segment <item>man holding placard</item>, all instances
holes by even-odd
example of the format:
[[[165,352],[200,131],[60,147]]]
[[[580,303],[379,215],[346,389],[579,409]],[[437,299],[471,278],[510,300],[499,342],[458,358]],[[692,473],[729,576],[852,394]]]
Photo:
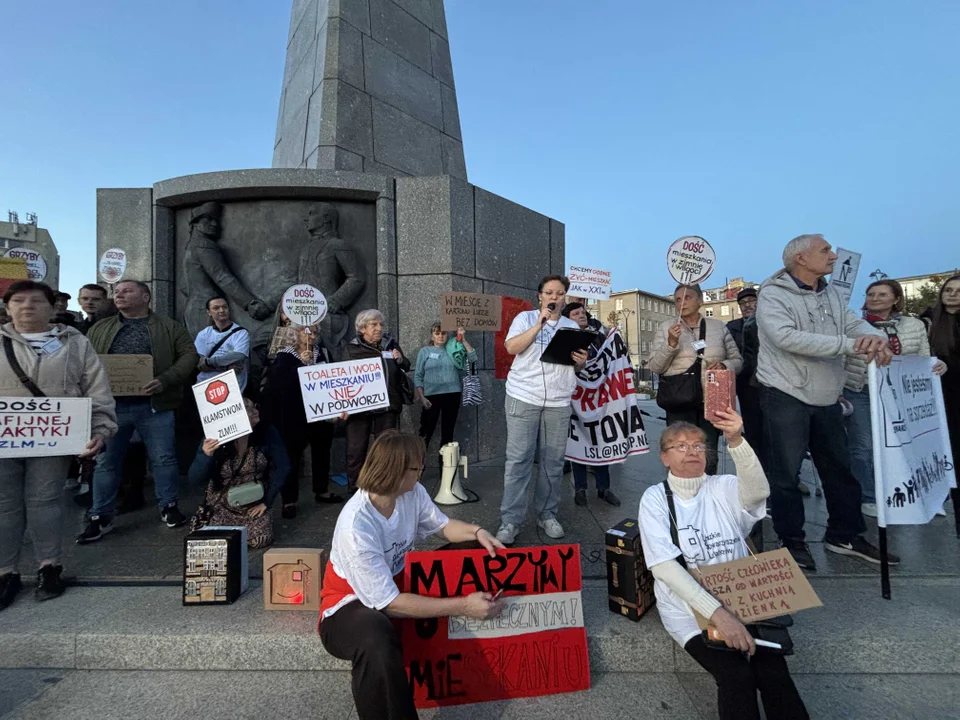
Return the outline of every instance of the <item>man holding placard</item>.
[[[0,353],[0,610],[12,603],[22,584],[17,569],[26,526],[29,530],[39,567],[36,599],[45,600],[56,597],[65,591],[61,576],[61,491],[73,456],[95,456],[117,429],[114,402],[103,365],[88,341],[75,329],[50,323],[54,310],[54,293],[47,285],[28,280],[13,282],[3,299],[13,321],[0,328],[4,353]]]
[[[182,401],[184,384],[195,372],[198,356],[185,327],[150,310],[151,293],[147,284],[134,280],[123,280],[116,285],[114,300],[120,314],[99,322],[89,331],[89,339],[98,353],[113,355],[152,355],[154,379],[142,387],[141,394],[117,398],[118,433],[98,460],[93,482],[93,504],[86,527],[76,541],[81,544],[96,541],[111,530],[122,465],[134,430],[138,431],[144,442],[153,468],[155,487],[162,521],[172,529],[188,521],[178,508],[179,471],[175,450],[174,411]]]

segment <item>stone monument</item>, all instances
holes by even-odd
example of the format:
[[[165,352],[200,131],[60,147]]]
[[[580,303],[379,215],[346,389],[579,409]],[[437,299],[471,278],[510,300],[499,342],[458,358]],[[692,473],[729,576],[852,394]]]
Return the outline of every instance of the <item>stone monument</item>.
[[[282,292],[302,280],[318,286],[331,303],[330,322],[320,331],[332,350],[353,337],[353,319],[360,310],[376,307],[386,316],[386,326],[411,358],[429,341],[430,325],[438,319],[441,291],[484,292],[533,300],[541,276],[565,271],[563,224],[468,183],[460,135],[458,111],[442,0],[294,0],[272,168],[208,173],[163,180],[149,188],[97,189],[98,255],[114,246],[128,252],[128,277],[144,280],[153,286],[154,309],[186,321],[192,332],[200,317],[194,310],[214,286],[231,300],[234,319],[251,332],[253,345],[265,356]],[[464,453],[475,461],[504,455],[503,380],[495,380],[493,333],[478,333],[470,339],[478,351],[484,404],[462,409],[456,434]],[[404,411],[404,423],[411,428],[420,412],[414,406]]]

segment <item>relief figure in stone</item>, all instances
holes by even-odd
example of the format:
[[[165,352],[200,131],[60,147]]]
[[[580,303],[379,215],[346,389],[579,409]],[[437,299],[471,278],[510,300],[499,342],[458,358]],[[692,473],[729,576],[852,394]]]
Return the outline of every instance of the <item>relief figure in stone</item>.
[[[215,202],[208,202],[192,209],[190,221],[190,236],[183,256],[182,291],[186,296],[184,321],[192,337],[208,324],[206,302],[212,297],[222,293],[231,303],[243,308],[255,320],[263,320],[271,316],[271,310],[263,301],[248,291],[229,268],[218,244],[221,234],[222,204]]]
[[[328,313],[320,327],[320,335],[326,347],[338,357],[350,328],[348,309],[364,291],[366,274],[363,262],[356,251],[348,242],[339,236],[339,214],[333,206],[327,203],[316,203],[310,206],[305,222],[311,239],[300,255],[298,281],[318,288],[326,298]]]

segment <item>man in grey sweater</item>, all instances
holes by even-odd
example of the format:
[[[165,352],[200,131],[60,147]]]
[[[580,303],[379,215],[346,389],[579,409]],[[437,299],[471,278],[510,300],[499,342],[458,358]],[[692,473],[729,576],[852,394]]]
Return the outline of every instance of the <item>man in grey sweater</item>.
[[[796,479],[807,446],[823,482],[829,516],[824,541],[825,550],[880,563],[879,551],[864,538],[865,524],[861,511],[861,487],[851,472],[843,420],[838,400],[844,384],[844,356],[861,355],[884,366],[893,358],[885,337],[850,309],[840,292],[823,279],[832,272],[837,256],[819,233],[793,238],[783,251],[784,267],[761,285],[757,312],[760,346],[756,378],[760,381],[768,475],[771,487],[771,509],[775,531],[801,567],[815,571],[815,564],[805,540],[803,503]],[[896,556],[889,554],[890,564],[900,562]]]

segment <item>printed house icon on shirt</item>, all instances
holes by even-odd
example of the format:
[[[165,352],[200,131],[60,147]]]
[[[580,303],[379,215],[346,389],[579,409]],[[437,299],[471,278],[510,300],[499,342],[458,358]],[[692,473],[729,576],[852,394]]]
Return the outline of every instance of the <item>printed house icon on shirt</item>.
[[[319,598],[325,552],[321,549],[289,548],[278,548],[267,551],[263,556],[264,596],[264,608],[268,610],[319,610]]]

